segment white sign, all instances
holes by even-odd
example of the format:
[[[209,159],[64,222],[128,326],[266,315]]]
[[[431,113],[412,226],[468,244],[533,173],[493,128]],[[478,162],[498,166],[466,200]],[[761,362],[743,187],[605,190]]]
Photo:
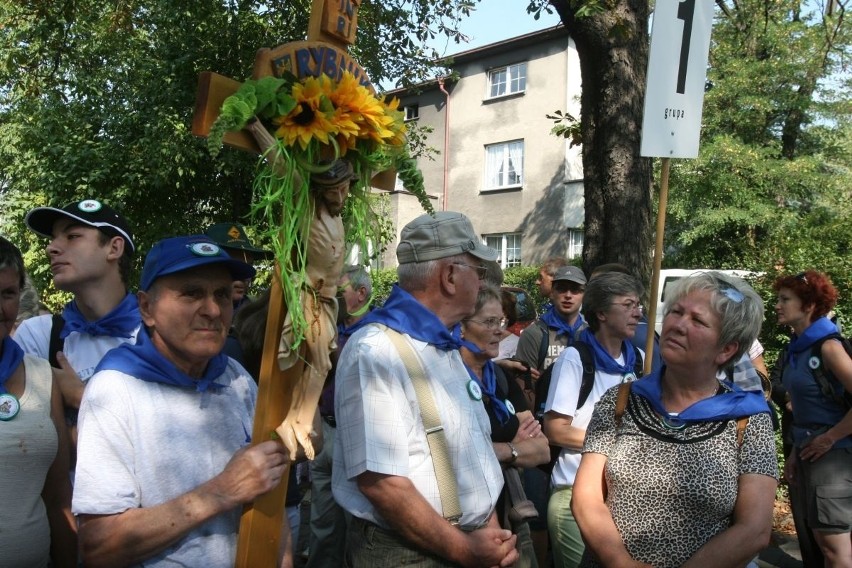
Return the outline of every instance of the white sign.
[[[640,154],[649,157],[694,158],[698,156],[701,119],[714,6],[713,0],[657,0],[654,13],[646,89],[641,147]]]

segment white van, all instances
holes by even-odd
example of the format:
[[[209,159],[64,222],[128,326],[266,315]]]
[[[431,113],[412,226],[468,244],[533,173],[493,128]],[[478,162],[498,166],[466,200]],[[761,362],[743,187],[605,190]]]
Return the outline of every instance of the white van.
[[[662,269],[660,272],[660,279],[661,285],[658,286],[658,295],[656,304],[655,325],[655,329],[658,334],[661,332],[663,316],[665,310],[666,292],[673,283],[679,279],[696,273],[709,271],[714,269]],[[759,275],[759,273],[745,270],[716,270],[714,271],[745,279]]]

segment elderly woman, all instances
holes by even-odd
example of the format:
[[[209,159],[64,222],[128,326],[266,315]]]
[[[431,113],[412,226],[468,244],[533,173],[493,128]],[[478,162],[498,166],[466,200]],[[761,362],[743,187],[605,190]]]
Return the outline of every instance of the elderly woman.
[[[791,486],[791,498],[796,516],[805,521],[824,557],[826,567],[852,566],[852,541],[849,536],[852,525],[852,412],[848,403],[852,389],[852,361],[840,342],[836,326],[826,317],[837,301],[837,291],[826,275],[815,271],[807,271],[798,275],[778,278],[773,286],[778,295],[775,309],[779,324],[790,326],[794,334],[784,354],[782,380],[791,400],[793,449],[785,466],[785,475]]]
[[[516,467],[533,467],[547,461],[549,457],[548,441],[541,432],[540,426],[529,411],[522,391],[515,381],[508,380],[502,369],[491,361],[497,354],[506,321],[499,289],[487,286],[479,291],[474,315],[462,321],[463,346],[461,350],[462,357],[471,377],[470,396],[481,396],[491,423],[491,437],[494,451],[504,470],[504,477],[513,476],[517,483],[516,488],[521,489]],[[501,524],[518,535],[517,546],[520,557],[517,567],[537,567],[527,522],[514,516],[510,510],[519,503],[512,503],[509,488],[505,486],[497,509]],[[528,511],[534,512],[533,504],[528,502]],[[507,526],[505,518],[509,518],[511,526]]]
[[[668,294],[660,344],[666,367],[644,378],[609,390],[596,405],[586,436],[582,461],[575,481],[572,508],[587,546],[583,566],[653,566],[659,568],[682,566],[744,566],[769,542],[777,477],[777,469],[773,431],[766,402],[760,391],[744,391],[715,377],[719,369],[741,356],[758,335],[762,317],[762,300],[741,280],[709,271],[679,280]]]
[[[554,364],[552,379],[544,409],[544,431],[550,442],[562,448],[551,475],[551,492],[547,512],[555,568],[577,567],[583,554],[584,546],[579,529],[570,509],[572,489],[580,462],[583,441],[595,404],[609,388],[627,380],[634,380],[642,367],[642,353],[630,343],[643,311],[639,299],[644,291],[641,283],[631,275],[614,272],[595,275],[586,286],[582,309],[589,326],[573,346],[566,348]],[[593,381],[585,389],[581,388],[585,368],[590,362],[594,368]]]
[[[69,475],[69,445],[63,416],[62,401],[58,387],[53,381],[50,365],[47,361],[27,355],[9,336],[18,314],[20,295],[26,278],[20,250],[0,236],[0,504],[0,558],[18,567],[64,566],[77,566],[76,524],[71,513],[71,489]]]

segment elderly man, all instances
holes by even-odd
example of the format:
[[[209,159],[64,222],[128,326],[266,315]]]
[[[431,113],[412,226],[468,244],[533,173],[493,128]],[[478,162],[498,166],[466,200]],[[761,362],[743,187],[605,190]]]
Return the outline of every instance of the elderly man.
[[[266,441],[248,448],[256,398],[256,384],[244,369],[221,352],[232,315],[231,281],[253,277],[254,268],[230,257],[207,236],[167,238],[154,245],[144,264],[138,300],[144,326],[135,345],[126,344],[106,355],[89,382],[80,413],[80,439],[72,510],[79,518],[82,555],[86,566],[144,565],[149,566],[233,566],[236,553],[236,535],[242,505],[277,486],[287,463],[283,447],[278,441]]]
[[[342,352],[338,364],[335,404],[338,437],[334,452],[333,483],[334,498],[354,517],[347,540],[347,557],[350,567],[393,567],[408,563],[424,566],[486,566],[509,565],[517,559],[514,535],[499,528],[493,511],[502,486],[502,471],[491,447],[489,420],[481,400],[481,392],[467,374],[459,352],[459,322],[474,313],[476,297],[486,270],[482,263],[496,259],[496,252],[481,243],[467,217],[450,211],[418,217],[403,228],[397,250],[399,282],[383,307],[365,316]]]

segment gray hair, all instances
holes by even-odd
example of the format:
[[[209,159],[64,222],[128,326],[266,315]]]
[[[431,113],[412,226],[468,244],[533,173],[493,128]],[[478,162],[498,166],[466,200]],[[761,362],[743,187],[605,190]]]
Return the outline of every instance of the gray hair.
[[[370,276],[362,266],[358,265],[345,265],[342,275],[347,277],[350,284],[353,290],[356,290],[362,287],[365,288],[368,298],[372,293],[372,282]]]
[[[502,296],[499,288],[491,285],[487,285],[479,290],[476,301],[474,314],[478,313],[483,308],[485,304],[491,301],[495,301],[501,304],[501,310],[502,308]]]
[[[586,284],[582,304],[582,311],[590,328],[594,332],[598,331],[600,323],[597,317],[597,313],[606,312],[611,306],[615,297],[634,295],[641,299],[644,292],[644,288],[639,280],[631,275],[618,272],[607,272],[596,275]]]
[[[446,264],[454,262],[462,262],[469,263],[469,258],[467,254],[461,254],[434,260],[419,262],[413,262],[400,264],[397,268],[397,274],[400,287],[408,292],[421,291],[425,290],[436,271]]]
[[[759,295],[743,280],[723,273],[711,271],[698,273],[678,280],[667,291],[665,315],[669,314],[674,304],[693,292],[707,291],[711,293],[710,305],[721,319],[720,346],[737,341],[738,347],[736,352],[726,364],[737,360],[748,350],[759,334],[763,318],[763,302]]]

